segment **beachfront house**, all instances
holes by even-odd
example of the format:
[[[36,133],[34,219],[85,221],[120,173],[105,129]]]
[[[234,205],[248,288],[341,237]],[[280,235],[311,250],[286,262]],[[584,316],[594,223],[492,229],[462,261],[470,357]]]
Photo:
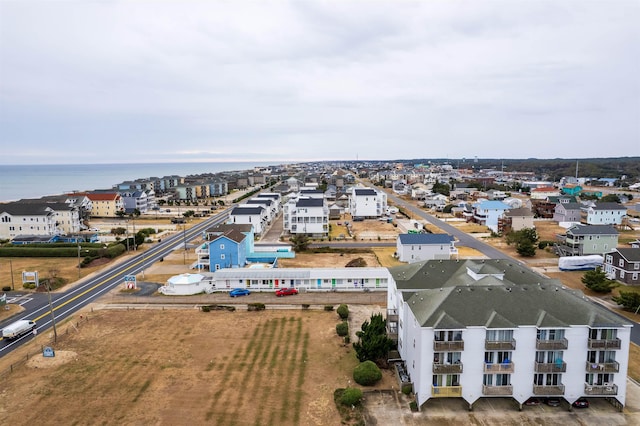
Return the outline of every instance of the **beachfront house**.
[[[14,202],[10,203],[0,204],[0,239],[12,240],[17,237],[26,236],[38,236],[51,237],[60,234],[61,230],[57,226],[57,219],[62,218],[56,215],[56,211],[47,203],[30,203]],[[70,206],[64,205],[67,210]]]

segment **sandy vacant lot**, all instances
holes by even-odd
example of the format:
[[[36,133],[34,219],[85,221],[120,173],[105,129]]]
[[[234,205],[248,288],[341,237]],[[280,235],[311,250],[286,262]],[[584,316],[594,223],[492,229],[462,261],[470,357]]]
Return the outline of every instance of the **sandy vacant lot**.
[[[166,310],[146,311],[141,310],[99,311],[92,313],[56,345],[57,358],[45,359],[40,354],[2,378],[0,385],[0,415],[4,424],[21,425],[27,424],[178,425],[217,424],[234,425],[339,425],[340,421],[333,400],[333,390],[352,384],[351,375],[357,361],[350,346],[344,346],[334,330],[339,318],[335,312],[292,310],[281,311],[243,312],[211,312]],[[391,373],[387,372],[377,388],[388,389],[395,383]],[[2,359],[0,371],[5,371],[7,364],[24,354],[12,354]],[[39,341],[30,345],[34,351],[47,336],[38,336]],[[358,318],[371,314],[361,310]],[[351,326],[353,332],[360,327],[359,323]]]

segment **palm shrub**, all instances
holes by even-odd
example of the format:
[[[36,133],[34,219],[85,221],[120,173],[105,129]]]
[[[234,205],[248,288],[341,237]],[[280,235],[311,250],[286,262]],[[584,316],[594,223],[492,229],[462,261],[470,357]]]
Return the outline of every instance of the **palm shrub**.
[[[355,382],[363,386],[369,386],[373,385],[382,379],[382,375],[381,371],[376,364],[372,361],[364,361],[357,366],[354,370],[353,375]]]

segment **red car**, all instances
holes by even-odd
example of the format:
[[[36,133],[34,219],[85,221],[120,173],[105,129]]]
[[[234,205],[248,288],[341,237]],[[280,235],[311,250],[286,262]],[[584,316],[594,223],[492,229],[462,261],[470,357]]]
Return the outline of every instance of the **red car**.
[[[277,290],[276,291],[275,293],[277,297],[291,295],[296,295],[298,294],[298,290],[294,288],[281,288]]]

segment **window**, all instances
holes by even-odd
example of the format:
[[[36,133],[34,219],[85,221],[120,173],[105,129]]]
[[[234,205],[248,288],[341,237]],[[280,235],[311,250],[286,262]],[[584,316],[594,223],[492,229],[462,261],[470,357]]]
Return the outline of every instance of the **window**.
[[[220,259],[225,259],[225,254],[221,254],[220,257]]]
[[[223,250],[224,250],[225,247],[224,244],[220,244],[220,249]]]

